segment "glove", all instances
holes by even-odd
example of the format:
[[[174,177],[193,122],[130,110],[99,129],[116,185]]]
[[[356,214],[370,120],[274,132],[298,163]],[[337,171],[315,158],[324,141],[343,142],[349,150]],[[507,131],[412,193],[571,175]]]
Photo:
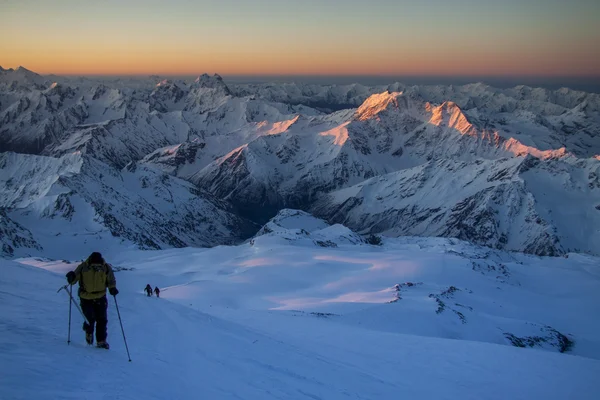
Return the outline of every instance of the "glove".
[[[75,281],[76,277],[76,275],[74,271],[70,271],[66,274],[66,278],[68,282],[68,283],[72,285]]]
[[[116,287],[112,287],[114,288],[109,288],[109,291],[110,295],[115,296],[119,293],[119,292]]]

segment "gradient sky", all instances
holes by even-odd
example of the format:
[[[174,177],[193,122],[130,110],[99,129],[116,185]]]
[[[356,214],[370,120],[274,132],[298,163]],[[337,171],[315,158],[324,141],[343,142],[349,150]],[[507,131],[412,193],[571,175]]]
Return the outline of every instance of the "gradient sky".
[[[5,68],[23,66],[39,73],[74,74],[167,74],[194,75],[202,72],[245,75],[415,75],[464,76],[600,76],[600,0],[409,0],[176,0],[64,1],[0,0],[0,65]]]

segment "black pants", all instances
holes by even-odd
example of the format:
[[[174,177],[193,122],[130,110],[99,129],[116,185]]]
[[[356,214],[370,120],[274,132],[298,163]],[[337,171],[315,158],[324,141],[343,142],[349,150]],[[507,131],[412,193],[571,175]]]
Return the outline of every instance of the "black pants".
[[[108,305],[106,296],[102,297],[102,298],[91,300],[80,298],[81,309],[89,322],[90,323],[84,322],[83,329],[87,334],[94,334],[94,325],[96,328],[96,343],[106,341],[107,335],[107,309]]]

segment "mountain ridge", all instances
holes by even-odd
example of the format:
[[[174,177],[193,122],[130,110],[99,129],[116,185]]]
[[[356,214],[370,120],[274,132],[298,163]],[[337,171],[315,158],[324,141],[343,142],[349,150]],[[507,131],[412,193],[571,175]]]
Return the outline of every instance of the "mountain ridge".
[[[262,226],[284,208],[300,208],[332,221],[342,221],[359,232],[460,237],[491,246],[540,254],[563,254],[571,249],[595,252],[599,238],[593,227],[597,217],[600,146],[600,95],[564,89],[554,91],[523,86],[500,90],[484,84],[421,86],[394,84],[377,86],[351,85],[261,84],[228,84],[218,75],[201,74],[193,81],[155,77],[140,79],[45,78],[30,71],[2,70],[0,76],[0,145],[3,152],[12,151],[61,161],[80,153],[82,160],[98,160],[104,178],[81,172],[90,185],[101,185],[105,177],[140,173],[135,179],[162,183],[164,179],[181,188],[189,186],[223,210]],[[424,209],[418,202],[404,203],[401,209],[390,203],[384,211],[364,190],[385,191],[376,178],[383,177],[398,193],[408,189],[412,201],[430,196],[455,200]],[[205,244],[198,236],[175,240],[150,240],[158,246]],[[558,200],[578,202],[584,206],[570,215],[559,201],[552,203],[543,194],[551,191]],[[20,192],[5,192],[2,203],[12,219]],[[587,234],[577,234],[568,221],[579,220]],[[461,181],[460,187],[445,186],[444,181]],[[431,228],[419,228],[417,221],[430,221]],[[224,237],[244,239],[232,231]],[[426,181],[437,182],[434,193]],[[467,183],[474,170],[480,175]],[[528,239],[519,235],[528,231]],[[347,193],[361,193],[359,198]]]

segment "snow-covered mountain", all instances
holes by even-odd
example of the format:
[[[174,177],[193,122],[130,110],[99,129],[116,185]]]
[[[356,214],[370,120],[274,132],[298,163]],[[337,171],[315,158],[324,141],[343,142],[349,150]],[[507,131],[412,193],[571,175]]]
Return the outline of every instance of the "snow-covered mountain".
[[[217,207],[262,224],[286,207],[310,210],[332,222],[343,222],[356,231],[400,235],[427,235],[457,237],[498,248],[555,255],[574,250],[598,254],[600,131],[600,95],[564,89],[553,91],[522,86],[501,90],[482,84],[455,86],[407,86],[397,82],[386,86],[277,84],[228,84],[219,76],[202,75],[192,81],[157,77],[108,79],[43,77],[22,68],[15,70],[0,70],[0,149],[64,160],[76,153],[111,170],[100,177],[80,173],[96,185],[113,186],[105,177],[137,170],[158,177],[165,174],[188,181],[200,191],[222,201]],[[152,240],[158,247],[171,244],[194,245],[205,240],[183,235],[178,240]],[[132,222],[131,234],[145,225]],[[6,214],[13,219],[12,208]]]
[[[120,168],[132,161],[137,161],[159,148],[197,139],[204,140],[211,136],[227,136],[216,138],[217,142],[228,142],[225,149],[220,147],[215,150],[217,156],[222,156],[236,146],[247,142],[247,135],[252,136],[252,131],[268,130],[267,125],[292,118],[297,112],[310,115],[318,112],[301,106],[296,107],[254,100],[250,98],[234,98],[220,77],[203,75],[190,84],[165,80],[147,89],[116,85],[108,86],[107,82],[83,81],[79,87],[69,83],[53,83],[43,90],[33,90],[25,93],[11,90],[6,91],[6,106],[0,106],[0,145],[4,151],[46,155],[55,157],[78,151]],[[242,137],[236,140],[231,138],[229,134]]]
[[[270,220],[258,231],[250,242],[252,245],[266,241],[270,243],[277,242],[286,244],[303,245],[327,247],[338,247],[338,245],[365,243],[365,239],[348,228],[340,224],[331,225],[321,219],[316,218],[310,214],[300,210],[287,209],[283,209],[274,217]]]
[[[373,178],[357,185],[326,194],[311,209],[315,214],[358,230],[389,235],[430,236],[454,237],[500,249],[514,250],[543,255],[559,255],[569,251],[595,253],[600,239],[600,213],[598,207],[600,200],[597,177],[600,172],[600,162],[594,159],[582,160],[567,158],[540,160],[530,155],[524,158],[519,157],[490,160],[479,159],[471,162],[443,159],[428,162],[416,167]]]
[[[314,117],[307,121],[298,121],[282,134],[260,137],[207,166],[194,178],[194,182],[221,197],[232,200],[247,217],[256,218],[261,207],[267,216],[283,206],[311,207],[318,215],[335,222],[343,222],[354,229],[388,234],[456,237],[499,248],[553,255],[575,250],[596,253],[600,240],[600,213],[596,213],[600,198],[597,183],[600,164],[596,158],[580,159],[562,147],[542,150],[471,122],[455,103],[446,102],[438,106],[413,100],[401,93],[383,93],[369,97],[354,113],[324,117]],[[330,193],[354,185],[361,188],[369,188],[365,197],[355,195],[356,188]],[[578,203],[577,211],[564,205]],[[533,142],[535,133],[522,140]],[[375,189],[372,182],[383,182]]]
[[[11,68],[5,69],[0,66],[0,91],[5,92],[23,91],[27,92],[37,90],[44,90],[48,85],[52,83],[51,79],[37,74],[21,66],[15,69]]]
[[[14,256],[17,249],[22,250],[25,255],[29,251],[36,250],[41,251],[42,249],[40,245],[33,239],[32,233],[8,217],[5,210],[0,208],[0,257],[10,257]]]
[[[70,247],[91,250],[95,247],[133,246],[148,249],[172,247],[199,246],[203,247],[234,243],[257,231],[252,223],[230,213],[228,205],[189,183],[156,170],[131,164],[121,172],[87,155],[74,154],[57,158],[0,152],[0,206],[3,232],[9,232],[4,239],[9,255],[40,254],[58,257]]]
[[[381,86],[371,87],[360,84],[340,85],[325,85],[293,83],[280,83],[278,84],[269,83],[265,84],[240,84],[232,86],[232,92],[238,96],[254,96],[271,101],[297,105],[301,104],[309,107],[318,109],[328,112],[359,107],[370,95],[387,90],[387,86]]]
[[[372,95],[387,92],[403,92],[407,98],[413,99],[438,105],[448,102],[456,104],[467,116],[470,122],[491,130],[496,130],[504,137],[512,137],[528,146],[533,146],[541,150],[557,149],[564,147],[568,151],[585,158],[600,154],[597,136],[600,134],[600,94],[577,91],[566,88],[555,90],[522,86],[506,89],[499,89],[480,83],[464,85],[407,86],[400,83],[369,87],[357,84],[351,85],[314,85],[290,83],[292,84],[256,84],[238,85],[233,88],[233,92],[242,95],[254,95],[262,98],[289,104],[301,104],[334,110],[358,107]]]

